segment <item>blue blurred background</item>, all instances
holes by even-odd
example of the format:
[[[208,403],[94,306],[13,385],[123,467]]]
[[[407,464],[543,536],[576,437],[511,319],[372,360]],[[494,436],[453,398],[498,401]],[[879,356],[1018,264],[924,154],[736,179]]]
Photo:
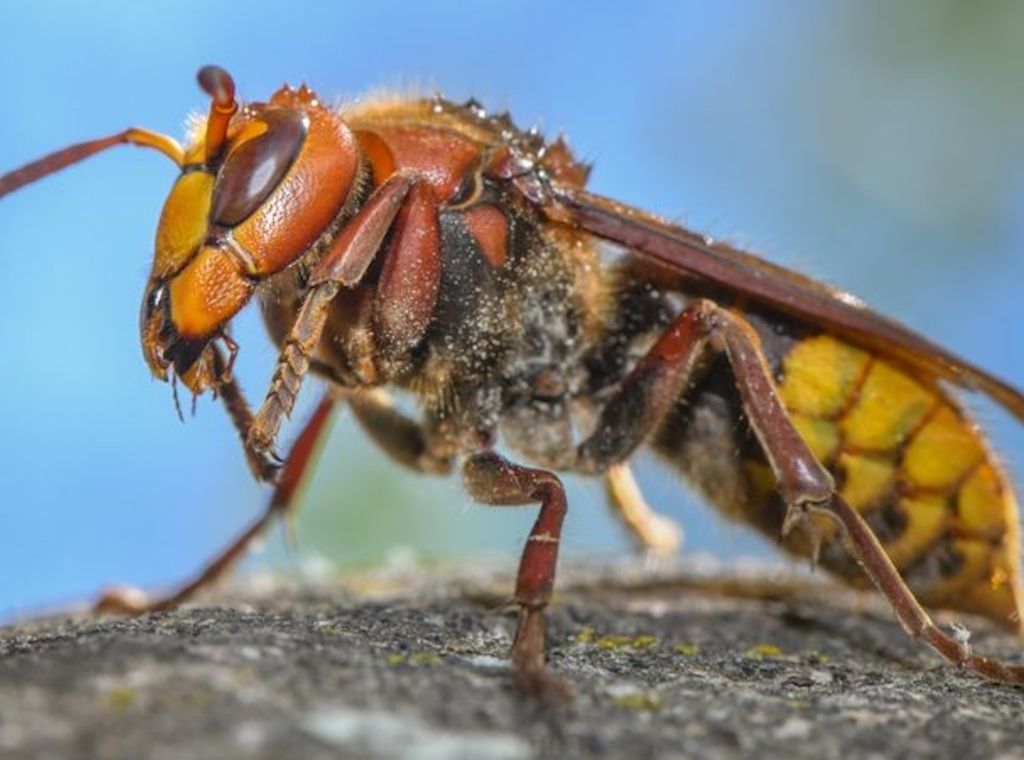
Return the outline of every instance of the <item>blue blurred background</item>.
[[[0,172],[62,146],[137,124],[178,135],[189,110],[206,107],[193,79],[198,65],[216,61],[233,72],[243,96],[262,100],[283,82],[306,81],[327,98],[351,97],[372,87],[439,89],[458,100],[472,95],[552,134],[563,130],[578,153],[595,163],[593,188],[749,246],[772,259],[834,282],[1019,384],[1024,384],[1020,329],[1024,313],[1024,44],[1024,3],[959,0],[824,2],[488,3],[231,3],[178,1],[172,4],[122,2],[6,4],[0,61],[4,103],[0,129]],[[138,347],[137,315],[158,213],[175,171],[162,157],[124,147],[0,201],[0,617],[7,619],[91,595],[108,582],[167,585],[191,572],[261,509],[267,494],[249,480],[236,438],[219,406],[204,398],[194,419],[178,423],[167,386],[150,380]],[[317,555],[342,565],[376,562],[400,546],[433,558],[507,553],[510,569],[535,513],[473,507],[456,482],[408,475],[381,457],[342,416],[301,506],[299,559],[287,558],[276,534],[262,560],[291,564]],[[772,554],[771,545],[719,520],[658,464],[641,458],[639,471],[653,502],[686,524],[686,550],[732,557]],[[606,512],[599,486],[574,481],[565,545],[571,554],[624,552],[628,545]],[[274,356],[254,312],[238,321],[239,377],[254,399],[262,398]],[[1024,463],[1024,431],[985,403],[975,403],[1014,470]]]

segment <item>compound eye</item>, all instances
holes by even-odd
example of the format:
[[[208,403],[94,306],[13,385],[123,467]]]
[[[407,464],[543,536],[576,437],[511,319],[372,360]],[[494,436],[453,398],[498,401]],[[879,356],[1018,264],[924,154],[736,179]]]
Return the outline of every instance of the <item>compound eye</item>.
[[[215,224],[225,227],[235,227],[256,211],[283,179],[302,147],[306,130],[305,120],[299,112],[283,109],[268,109],[258,117],[268,126],[265,132],[243,143],[229,153],[219,172],[212,199],[211,219]]]

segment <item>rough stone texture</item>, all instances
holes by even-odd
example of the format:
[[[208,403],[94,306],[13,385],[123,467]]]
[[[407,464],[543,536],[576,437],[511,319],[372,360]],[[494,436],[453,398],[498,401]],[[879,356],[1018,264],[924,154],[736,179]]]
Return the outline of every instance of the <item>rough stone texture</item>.
[[[4,758],[424,758],[428,760],[524,760],[528,758],[902,757],[1024,758],[1024,689],[991,684],[942,665],[933,654],[909,641],[880,605],[808,581],[710,575],[682,565],[661,572],[630,564],[609,569],[571,568],[550,618],[552,668],[575,686],[576,698],[571,704],[544,704],[515,695],[504,659],[514,625],[514,613],[499,604],[509,593],[508,582],[477,570],[431,570],[367,576],[311,586],[278,580],[237,587],[185,610],[131,620],[55,617],[0,630],[0,755]],[[1017,639],[971,620],[977,647],[1021,662],[1024,657]]]

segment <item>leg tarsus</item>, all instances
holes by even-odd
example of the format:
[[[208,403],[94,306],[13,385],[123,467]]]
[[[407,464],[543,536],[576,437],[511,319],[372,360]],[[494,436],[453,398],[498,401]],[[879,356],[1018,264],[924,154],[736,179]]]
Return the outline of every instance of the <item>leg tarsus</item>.
[[[843,531],[847,549],[858,562],[879,591],[888,599],[897,618],[906,632],[915,639],[922,639],[947,661],[991,680],[1013,684],[1024,684],[1024,665],[1014,665],[973,653],[963,638],[949,635],[938,628],[914,596],[871,529],[861,515],[836,493],[824,511],[837,522]]]
[[[95,604],[92,610],[96,613],[110,613],[134,616],[146,613],[165,611],[176,607],[187,601],[201,590],[213,584],[227,572],[243,555],[245,551],[263,532],[275,514],[273,510],[268,509],[262,517],[256,521],[212,561],[192,580],[173,592],[161,597],[151,598],[143,591],[135,587],[119,587],[107,590]]]
[[[566,702],[573,697],[572,689],[567,682],[550,674],[545,665],[545,643],[546,627],[543,607],[534,607],[523,605],[520,609],[518,626],[511,652],[511,660],[514,683],[517,689],[525,695],[535,697],[552,697]]]
[[[323,435],[334,401],[326,395],[292,446],[273,494],[263,514],[218,555],[193,579],[177,590],[163,597],[151,598],[142,591],[133,587],[120,587],[106,591],[94,606],[94,612],[134,615],[171,609],[187,601],[200,591],[213,584],[238,562],[245,552],[264,532],[269,524],[278,516],[288,517],[295,502],[295,496],[313,459],[317,446]]]
[[[822,532],[812,519],[812,510],[803,504],[789,504],[786,509],[780,533],[783,538],[788,537],[794,529],[801,528],[810,544],[810,561],[812,570],[818,566],[823,542]]]
[[[290,416],[309,365],[310,359],[318,345],[331,303],[337,294],[340,286],[332,281],[312,287],[303,301],[295,322],[282,348],[266,398],[254,417],[246,435],[245,448],[249,458],[275,457],[274,451],[279,430],[284,419]]]

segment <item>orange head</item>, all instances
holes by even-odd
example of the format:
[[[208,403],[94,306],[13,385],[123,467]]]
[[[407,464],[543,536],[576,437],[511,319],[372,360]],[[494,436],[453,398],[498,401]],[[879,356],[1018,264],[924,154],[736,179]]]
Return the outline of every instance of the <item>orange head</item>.
[[[169,369],[197,394],[218,382],[210,342],[225,335],[226,325],[247,302],[260,281],[298,261],[309,250],[334,233],[352,197],[359,165],[358,147],[351,132],[334,110],[324,107],[309,89],[283,87],[266,103],[251,103],[239,108],[234,99],[234,83],[224,70],[210,66],[199,70],[199,83],[212,97],[210,116],[178,158],[182,171],[163,207],[156,236],[154,261],[143,299],[140,323],[143,353],[154,375],[166,380]]]

